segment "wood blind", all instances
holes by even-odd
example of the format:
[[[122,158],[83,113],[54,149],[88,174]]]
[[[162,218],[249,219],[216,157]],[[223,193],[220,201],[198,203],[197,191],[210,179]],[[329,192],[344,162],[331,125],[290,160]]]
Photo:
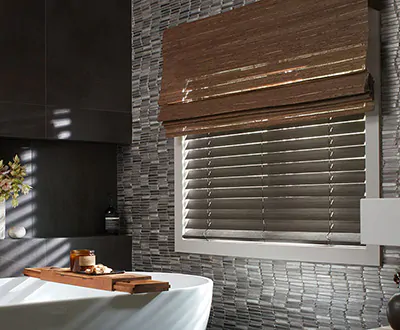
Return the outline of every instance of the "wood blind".
[[[174,136],[267,126],[363,113],[374,108],[371,96],[372,81],[366,66],[368,39],[368,5],[366,0],[326,0],[322,1],[308,0],[259,0],[261,1],[225,13],[191,23],[186,23],[165,31],[163,38],[163,73],[161,93],[159,101],[161,108],[159,118],[163,123],[169,136]]]
[[[274,127],[268,129],[186,136],[183,143],[184,157],[184,237],[202,239],[222,239],[349,244],[360,243],[360,199],[365,196],[365,119],[363,114],[349,117],[324,119],[311,123]]]

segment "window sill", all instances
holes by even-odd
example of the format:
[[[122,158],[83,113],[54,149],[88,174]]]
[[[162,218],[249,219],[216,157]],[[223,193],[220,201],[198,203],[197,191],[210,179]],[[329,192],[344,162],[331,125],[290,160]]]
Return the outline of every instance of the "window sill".
[[[361,246],[327,245],[311,244],[289,243],[265,242],[254,242],[234,241],[218,240],[206,241],[198,239],[184,239],[176,234],[175,241],[175,248],[176,252],[192,253],[238,257],[270,259],[276,260],[338,264],[372,266],[380,266],[380,247],[375,245]]]

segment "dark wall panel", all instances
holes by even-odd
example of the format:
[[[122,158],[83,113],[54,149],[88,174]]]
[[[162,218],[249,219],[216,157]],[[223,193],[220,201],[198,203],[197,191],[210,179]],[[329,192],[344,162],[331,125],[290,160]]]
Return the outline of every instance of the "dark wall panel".
[[[20,0],[6,1],[4,0],[0,2],[0,59],[0,101],[15,102],[23,104],[28,104],[45,105],[45,0],[28,1]]]
[[[116,143],[131,143],[131,0],[110,1],[104,0],[63,0],[13,1],[1,0],[0,8],[0,137],[8,137]]]
[[[131,5],[129,0],[108,1],[104,0],[46,0],[47,26],[47,104],[62,108],[85,109],[100,109],[114,111],[124,111],[130,114],[131,108],[131,60],[130,9]]]
[[[45,113],[46,109],[44,105],[35,105],[16,103],[4,102],[0,102],[0,137],[12,137],[19,138],[17,137],[32,138],[45,138],[46,127],[45,126]]]
[[[60,108],[47,106],[47,124],[46,126],[48,139],[63,140],[76,140],[102,142],[105,141],[112,143],[127,143],[131,141],[131,113],[99,110],[93,110],[78,108]]]

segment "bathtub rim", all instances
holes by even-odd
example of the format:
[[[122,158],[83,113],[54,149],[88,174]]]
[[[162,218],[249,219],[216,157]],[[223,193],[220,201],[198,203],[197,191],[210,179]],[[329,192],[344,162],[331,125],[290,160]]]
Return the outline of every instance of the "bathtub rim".
[[[125,292],[115,291],[115,295],[109,295],[114,291],[110,291],[97,289],[82,287],[74,285],[60,283],[42,280],[37,278],[25,276],[19,277],[14,277],[0,278],[0,284],[2,280],[17,279],[29,279],[35,281],[42,281],[52,285],[72,286],[73,287],[79,289],[95,290],[97,292],[102,291],[108,294],[107,295],[101,296],[84,296],[71,299],[65,299],[41,301],[25,302],[12,303],[5,305],[0,305],[0,309],[5,308],[32,305],[41,305],[50,304],[55,302],[59,302],[77,300],[85,300],[108,299],[112,299],[118,297],[136,296],[151,295],[168,294],[168,292],[184,291],[195,290],[201,287],[211,286],[211,294],[213,294],[213,281],[206,277],[195,275],[177,273],[155,272],[130,271],[125,273],[144,274],[172,275],[189,277],[199,279],[205,281],[200,284],[182,288],[172,288],[168,291],[157,292],[139,293],[130,294]]]
[[[170,290],[168,291],[187,290],[197,288],[203,286],[212,285],[213,287],[213,281],[210,279],[206,277],[197,275],[186,274],[180,273],[176,273],[156,272],[136,271],[129,271],[125,273],[140,274],[144,275],[148,274],[169,275],[177,275],[186,277],[195,278],[200,280],[204,280],[204,283],[187,287],[179,288],[170,288]]]

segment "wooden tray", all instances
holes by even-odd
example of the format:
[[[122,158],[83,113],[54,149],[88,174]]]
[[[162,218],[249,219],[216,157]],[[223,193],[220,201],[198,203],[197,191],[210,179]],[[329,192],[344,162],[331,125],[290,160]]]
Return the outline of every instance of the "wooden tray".
[[[76,273],[71,272],[69,268],[64,268],[47,267],[43,268],[26,268],[23,275],[37,278],[48,281],[53,282],[91,288],[110,291],[119,291],[131,293],[160,292],[169,290],[170,286],[169,282],[156,281],[151,279],[152,276],[135,274],[114,274],[99,276],[94,276]]]

